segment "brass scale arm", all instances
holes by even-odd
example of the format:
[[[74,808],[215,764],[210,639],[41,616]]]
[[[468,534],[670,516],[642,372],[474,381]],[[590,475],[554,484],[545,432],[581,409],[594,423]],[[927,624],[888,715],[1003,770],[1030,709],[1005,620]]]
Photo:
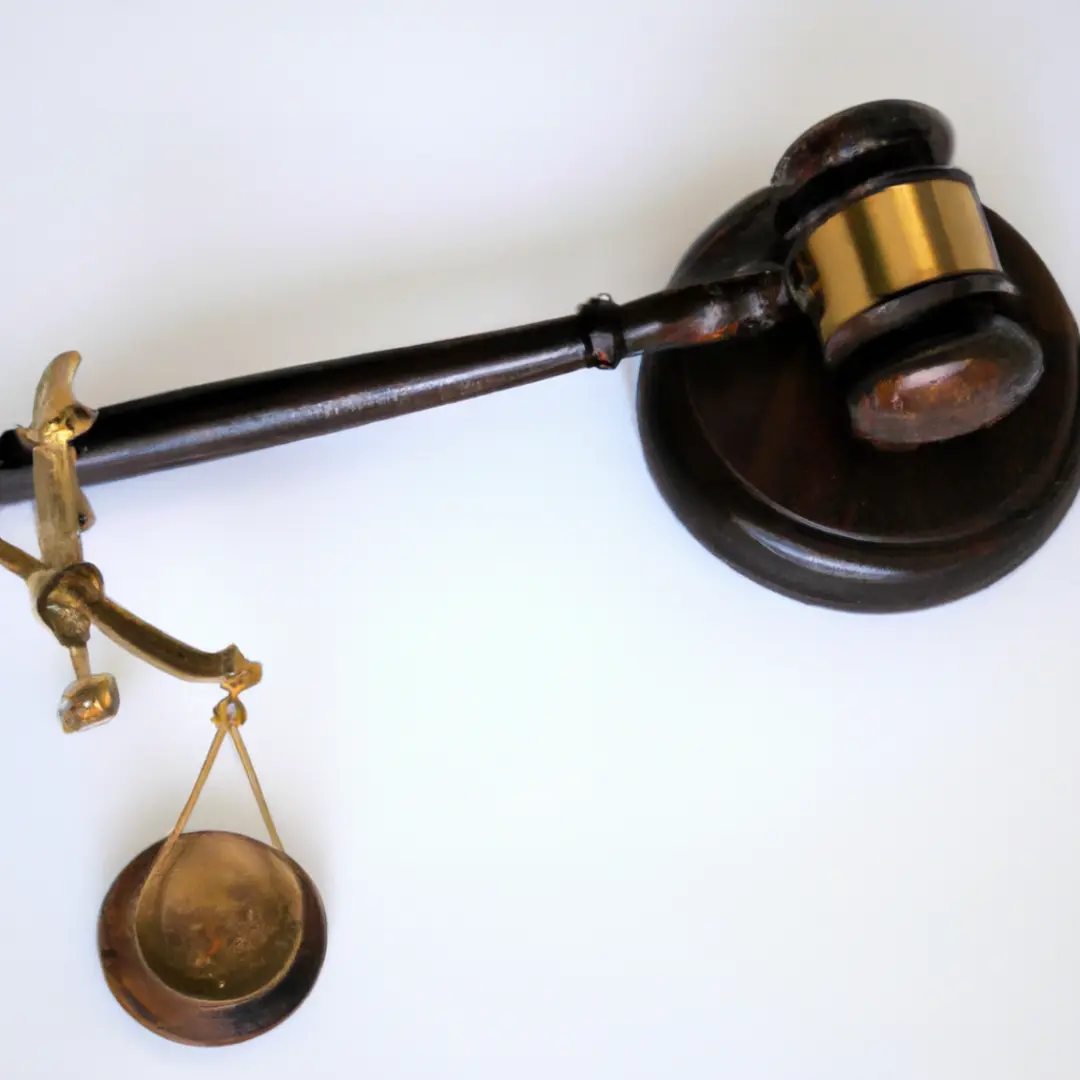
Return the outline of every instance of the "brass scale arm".
[[[19,436],[32,451],[34,498],[40,559],[0,538],[0,564],[27,582],[36,614],[71,656],[76,678],[63,693],[58,712],[65,732],[79,731],[111,719],[119,708],[119,693],[112,675],[92,673],[87,646],[92,626],[137,657],[181,680],[217,683],[228,693],[224,703],[235,703],[240,692],[261,681],[261,665],[246,659],[234,644],[217,652],[205,652],[179,641],[130,612],[106,596],[101,571],[84,560],[81,535],[95,520],[76,476],[76,454],[71,442],[91,428],[97,413],[75,399],[71,385],[81,357],[75,351],[56,356],[43,373],[35,397],[32,426],[18,429]],[[230,711],[242,717],[241,708]]]

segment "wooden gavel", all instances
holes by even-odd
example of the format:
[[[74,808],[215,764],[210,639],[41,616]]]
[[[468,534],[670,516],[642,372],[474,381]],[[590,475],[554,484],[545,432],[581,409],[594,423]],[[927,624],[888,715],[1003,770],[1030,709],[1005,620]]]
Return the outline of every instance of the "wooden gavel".
[[[621,305],[602,294],[562,319],[195,386],[102,408],[91,428],[74,439],[80,483],[91,485],[308,438],[586,368],[614,369],[626,356],[642,354],[637,410],[649,468],[667,502],[696,537],[729,563],[762,583],[803,601],[860,611],[902,611],[956,599],[1004,576],[1040,546],[1072,503],[1080,476],[1076,423],[1078,341],[1075,320],[1049,272],[1022,236],[981,203],[970,175],[952,167],[953,135],[945,117],[922,103],[881,100],[838,113],[805,132],[782,156],[770,183],[721,216],[692,247],[663,291]],[[31,448],[15,429],[0,435],[0,503],[31,497]]]

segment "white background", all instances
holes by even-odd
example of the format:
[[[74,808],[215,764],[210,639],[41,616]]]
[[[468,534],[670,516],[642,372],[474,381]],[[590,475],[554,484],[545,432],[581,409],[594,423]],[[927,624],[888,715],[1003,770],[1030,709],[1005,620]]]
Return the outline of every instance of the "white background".
[[[121,1011],[102,982],[94,944],[98,903],[124,862],[171,827],[209,742],[213,689],[174,682],[98,641],[93,657],[121,680],[122,715],[92,735],[63,737],[53,712],[70,670],[11,576],[0,580],[5,761],[0,786],[0,1074],[5,1080],[261,1076],[389,1080],[1071,1078],[1080,1072],[1080,721],[1077,687],[1080,520],[1074,511],[1039,555],[999,586],[948,608],[896,618],[846,616],[801,606],[750,584],[695,545],[654,491],[636,440],[630,369],[591,373],[238,459],[89,490],[99,520],[85,542],[117,600],[207,649],[234,641],[265,664],[266,682],[250,696],[249,744],[287,846],[320,883],[331,923],[327,965],[308,1003],[271,1035],[225,1051],[181,1048],[145,1032]],[[1077,5],[960,3],[574,2],[15,4],[0,8],[0,428],[27,421],[38,373],[58,351],[80,349],[79,396],[95,406],[205,380],[561,315],[600,290],[623,300],[662,287],[684,248],[723,208],[766,180],[787,142],[828,112],[879,96],[918,97],[944,110],[958,130],[957,161],[1042,254],[1074,304],[1080,302]],[[234,757],[224,754],[194,824],[263,833]],[[30,508],[0,512],[0,534],[32,547]]]

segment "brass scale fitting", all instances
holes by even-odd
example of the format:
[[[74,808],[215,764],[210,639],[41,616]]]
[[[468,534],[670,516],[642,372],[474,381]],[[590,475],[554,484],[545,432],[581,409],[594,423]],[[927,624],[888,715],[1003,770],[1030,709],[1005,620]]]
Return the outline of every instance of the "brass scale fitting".
[[[144,1026],[171,1040],[198,1045],[220,1045],[246,1040],[278,1024],[300,1004],[318,976],[325,949],[325,918],[317,891],[303,870],[285,853],[239,729],[247,717],[239,694],[261,681],[261,664],[247,659],[234,644],[211,654],[179,641],[120,606],[106,595],[101,571],[83,557],[82,535],[95,520],[77,479],[74,440],[93,425],[97,413],[75,399],[71,386],[81,356],[69,351],[50,362],[37,387],[31,427],[17,429],[32,453],[35,509],[40,559],[0,539],[0,563],[27,582],[35,614],[69,654],[76,677],[63,692],[57,711],[64,731],[75,734],[101,725],[117,714],[120,698],[114,676],[93,671],[87,646],[93,626],[136,657],[184,681],[216,682],[226,693],[211,712],[216,732],[189,798],[169,836],[137,856],[118,876],[103,903],[99,920],[99,952],[107,983],[120,1004]],[[183,833],[219,751],[227,735],[233,741],[270,837],[271,846],[228,832]]]

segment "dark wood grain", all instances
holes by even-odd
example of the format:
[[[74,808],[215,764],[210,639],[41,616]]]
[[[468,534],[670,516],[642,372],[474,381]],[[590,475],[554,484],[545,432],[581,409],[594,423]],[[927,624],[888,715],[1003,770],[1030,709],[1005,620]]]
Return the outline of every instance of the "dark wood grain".
[[[1078,340],[1076,324],[1053,277],[1027,242],[998,215],[987,212],[1005,268],[1028,300],[1026,322],[1043,346],[1046,369],[1038,388],[1014,413],[989,430],[903,453],[882,452],[854,437],[811,328],[792,320],[755,342],[646,357],[642,365],[638,396],[639,421],[647,462],[662,494],[688,529],[715,554],[756,581],[802,601],[855,611],[883,612],[915,609],[954,600],[997,581],[1037,551],[1074,500],[1080,480],[1078,445]],[[708,256],[682,267],[673,285],[713,275]]]
[[[731,339],[755,334],[787,315],[790,304],[777,267],[716,283],[695,283],[674,291],[667,290],[620,305],[610,302],[587,304],[575,315],[505,330],[316,363],[200,385],[101,408],[94,426],[75,442],[80,482],[86,486],[244,453],[333,432],[514,387],[590,367],[615,367],[628,352]],[[32,498],[31,453],[11,429],[0,437],[0,505]]]
[[[665,290],[620,306],[605,296],[592,299],[573,315],[505,330],[316,363],[188,388],[103,408],[93,428],[75,442],[80,480],[90,485],[279,445],[592,367],[613,368],[629,353],[644,352],[637,407],[646,458],[660,491],[692,533],[716,554],[756,580],[799,600],[859,611],[901,611],[953,600],[998,579],[1036,551],[1061,519],[1077,492],[1077,329],[1068,304],[1033,248],[999,216],[986,213],[1001,260],[882,293],[830,333],[818,326],[821,304],[798,256],[821,220],[893,185],[967,176],[949,166],[955,141],[945,116],[918,102],[887,100],[861,104],[828,117],[796,139],[781,157],[770,182],[721,216],[690,248]],[[30,453],[12,430],[0,435],[0,504],[32,497]],[[896,379],[940,377],[939,357],[959,358],[946,389],[898,403]],[[895,446],[923,442],[901,454]]]

